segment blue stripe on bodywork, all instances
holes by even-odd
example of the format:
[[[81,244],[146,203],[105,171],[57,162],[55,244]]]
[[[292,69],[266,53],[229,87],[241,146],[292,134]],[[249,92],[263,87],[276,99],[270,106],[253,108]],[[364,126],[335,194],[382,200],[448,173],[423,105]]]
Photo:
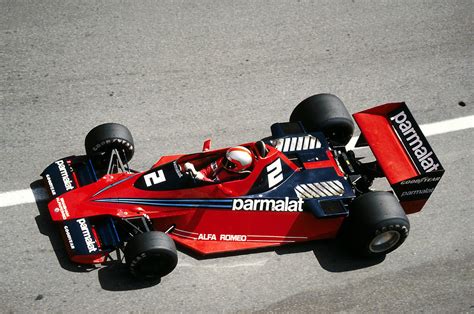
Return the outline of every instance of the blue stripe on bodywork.
[[[95,169],[92,163],[91,159],[88,159],[88,163],[89,165],[88,169],[89,173],[93,175],[93,177],[95,180],[95,182],[98,181],[98,180]]]
[[[93,195],[91,196],[94,197],[100,194],[113,187],[130,179],[136,176],[134,175],[127,177],[111,184],[112,185],[109,185],[100,190]]]
[[[101,199],[95,200],[96,202],[115,203],[125,204],[144,205],[166,207],[205,208],[217,208],[228,209],[232,208],[232,199],[158,199],[136,198],[107,198],[105,199]]]

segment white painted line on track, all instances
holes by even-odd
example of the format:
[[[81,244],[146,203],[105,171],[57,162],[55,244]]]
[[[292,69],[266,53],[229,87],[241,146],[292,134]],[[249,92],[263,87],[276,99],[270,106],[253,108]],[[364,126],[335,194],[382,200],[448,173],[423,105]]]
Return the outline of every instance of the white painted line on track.
[[[447,133],[461,130],[465,129],[474,128],[474,115],[463,117],[433,123],[421,125],[420,127],[422,131],[425,136],[430,136]]]
[[[48,194],[46,190],[41,188],[37,188],[33,190],[29,189],[18,190],[0,193],[0,208],[18,205],[22,204],[33,203],[37,201],[43,201],[48,199]],[[422,125],[420,126],[425,136],[430,136],[452,132],[467,129],[474,128],[474,115],[458,118]],[[353,137],[345,148],[350,149],[354,149],[355,144],[357,141],[358,137]]]
[[[23,204],[32,203],[38,201],[42,201],[47,200],[49,196],[46,190],[42,188],[35,188],[34,190],[30,189],[19,190],[0,193],[0,207],[5,207]]]

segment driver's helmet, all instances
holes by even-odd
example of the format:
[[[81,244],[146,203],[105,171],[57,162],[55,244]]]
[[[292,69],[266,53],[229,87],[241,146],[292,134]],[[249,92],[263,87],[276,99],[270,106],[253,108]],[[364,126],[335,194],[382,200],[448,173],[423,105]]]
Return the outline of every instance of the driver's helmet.
[[[240,146],[236,146],[228,149],[225,157],[223,163],[223,167],[227,170],[234,172],[241,172],[249,168],[252,164],[253,160],[253,156],[250,150],[244,147]]]

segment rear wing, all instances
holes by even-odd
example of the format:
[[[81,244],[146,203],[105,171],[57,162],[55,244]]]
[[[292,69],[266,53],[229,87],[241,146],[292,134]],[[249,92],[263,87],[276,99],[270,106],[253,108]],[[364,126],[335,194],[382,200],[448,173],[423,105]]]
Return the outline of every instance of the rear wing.
[[[419,212],[426,202],[444,173],[444,169],[405,103],[389,103],[356,113],[353,116],[361,131],[363,137],[371,149],[377,161],[397,196],[406,213]]]

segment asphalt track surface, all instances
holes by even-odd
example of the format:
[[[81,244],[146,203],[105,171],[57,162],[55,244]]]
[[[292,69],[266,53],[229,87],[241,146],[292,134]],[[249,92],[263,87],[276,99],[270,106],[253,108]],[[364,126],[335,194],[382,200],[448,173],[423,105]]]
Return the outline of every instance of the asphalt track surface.
[[[149,2],[0,1],[1,171],[0,193],[38,187],[39,174],[51,161],[64,156],[83,153],[83,137],[95,125],[112,121],[126,124],[134,135],[136,146],[133,168],[146,169],[161,155],[199,151],[204,139],[211,137],[216,148],[255,140],[267,136],[272,122],[287,120],[294,106],[309,95],[328,91],[340,96],[352,113],[383,102],[406,101],[420,124],[473,115],[473,1],[364,1],[293,1],[257,2],[253,1]],[[42,201],[0,208],[0,312],[82,312],[103,311],[218,312],[222,311],[369,312],[474,312],[473,161],[473,128],[431,136],[429,141],[446,169],[446,173],[423,211],[410,217],[411,233],[404,245],[382,260],[368,261],[350,257],[331,240],[249,254],[199,260],[180,251],[178,268],[157,285],[134,283],[118,265],[83,272],[67,262],[64,249],[46,215]]]

